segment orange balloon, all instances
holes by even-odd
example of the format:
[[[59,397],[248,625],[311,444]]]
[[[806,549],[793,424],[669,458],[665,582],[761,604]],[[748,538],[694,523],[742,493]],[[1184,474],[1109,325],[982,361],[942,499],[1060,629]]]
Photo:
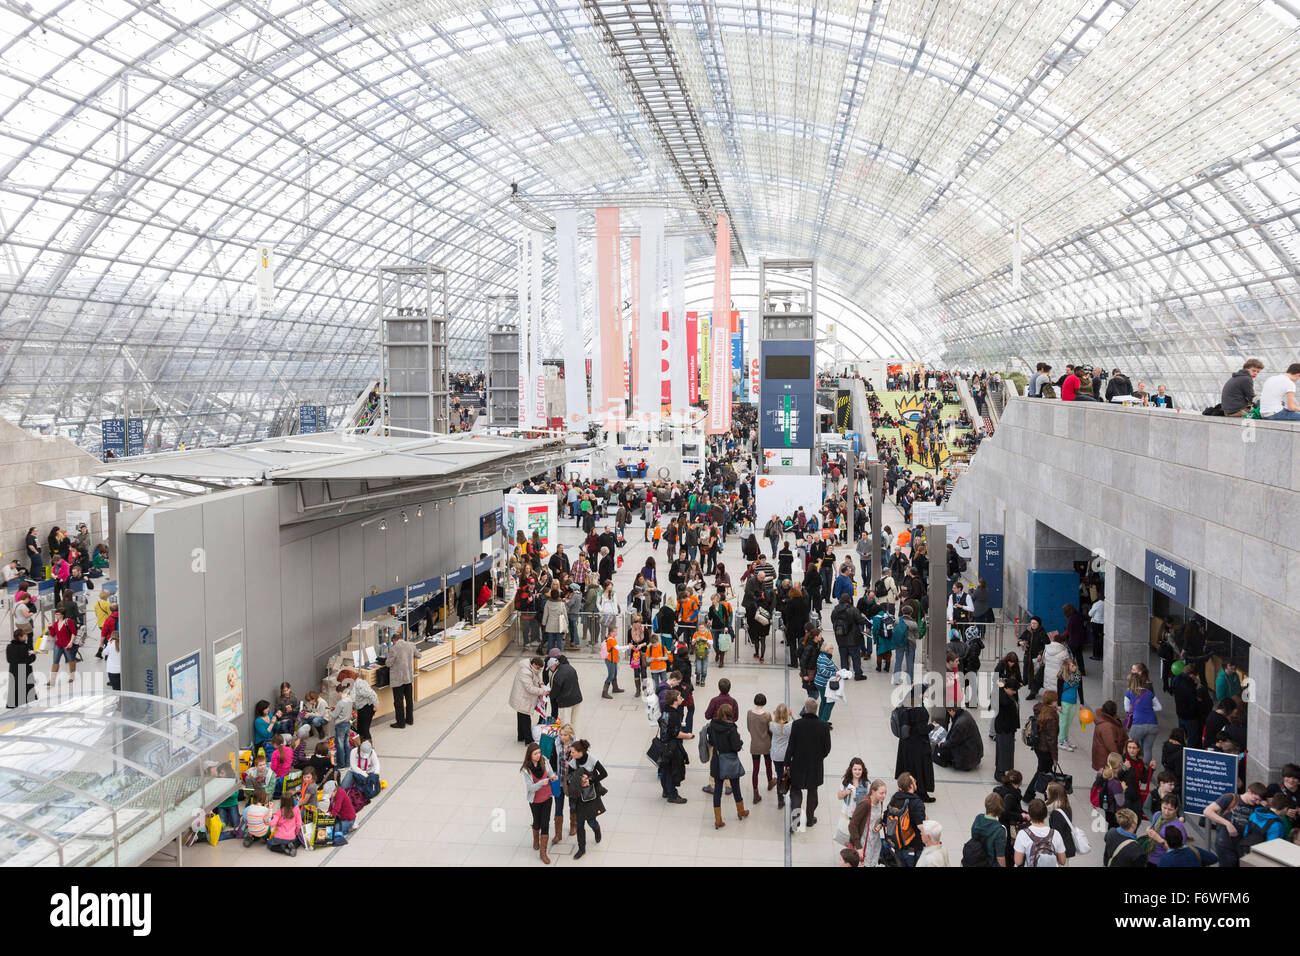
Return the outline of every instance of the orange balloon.
[[[896,540],[896,544],[899,546],[905,546],[909,544],[911,540],[911,533],[905,529],[904,531],[900,532]]]
[[[1082,708],[1079,713],[1079,720],[1081,729],[1085,729],[1090,724],[1094,723],[1095,719],[1094,713],[1090,710],[1086,708]]]

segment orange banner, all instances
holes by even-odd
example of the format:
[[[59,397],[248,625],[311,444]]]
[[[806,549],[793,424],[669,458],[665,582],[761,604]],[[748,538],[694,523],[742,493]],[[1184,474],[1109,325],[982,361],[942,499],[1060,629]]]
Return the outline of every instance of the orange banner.
[[[596,265],[598,320],[600,324],[600,336],[602,376],[602,393],[599,404],[599,418],[605,428],[615,430],[620,428],[624,417],[624,343],[621,309],[621,277],[619,207],[601,207],[596,210]]]

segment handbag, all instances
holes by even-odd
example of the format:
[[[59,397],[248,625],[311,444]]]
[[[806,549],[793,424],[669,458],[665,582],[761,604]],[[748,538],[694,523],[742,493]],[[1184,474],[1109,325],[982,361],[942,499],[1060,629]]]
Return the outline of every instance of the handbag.
[[[646,753],[646,755],[656,767],[662,764],[667,758],[669,751],[668,745],[660,738],[656,737],[652,741]]]
[[[767,609],[760,607],[754,612],[754,618],[757,623],[764,625],[769,625],[771,622],[771,616]]]
[[[718,753],[718,777],[723,780],[731,780],[744,776],[744,769],[738,754],[734,753]]]
[[[1064,772],[1059,766],[1059,764],[1053,763],[1051,771],[1043,775],[1046,779],[1043,782],[1043,790],[1048,784],[1057,783],[1061,784],[1067,794],[1072,793],[1072,775]]]
[[[781,776],[778,780],[777,790],[779,795],[787,796],[791,788],[791,780],[789,766],[783,768]]]

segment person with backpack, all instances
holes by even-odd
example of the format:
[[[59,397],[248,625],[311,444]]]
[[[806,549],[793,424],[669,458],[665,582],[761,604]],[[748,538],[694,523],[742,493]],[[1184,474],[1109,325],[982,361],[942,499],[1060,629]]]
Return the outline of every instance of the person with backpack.
[[[862,850],[862,865],[875,868],[878,864],[881,854],[885,807],[888,794],[886,783],[882,780],[873,780],[869,785],[866,798],[859,801],[850,818],[848,827],[850,848]]]
[[[1027,796],[1032,801],[1036,792],[1045,791],[1052,778],[1052,773],[1058,759],[1059,711],[1056,691],[1050,690],[1044,692],[1041,700],[1034,710],[1034,715],[1027,727],[1026,742],[1035,751],[1038,762],[1037,770],[1027,789]]]
[[[925,806],[917,791],[917,782],[911,774],[904,772],[897,779],[897,791],[890,800],[883,817],[882,843],[892,854],[897,865],[909,868],[914,867],[923,845],[919,829],[925,821]]]
[[[1253,783],[1238,795],[1234,793],[1226,793],[1204,809],[1205,818],[1214,824],[1214,851],[1218,852],[1219,866],[1237,866],[1242,854],[1238,846],[1255,810],[1266,804],[1268,789],[1261,783]]]
[[[1124,807],[1116,811],[1114,823],[1104,836],[1103,866],[1109,868],[1146,868],[1147,864],[1146,854],[1136,833],[1139,821],[1136,813]]]
[[[1258,844],[1269,841],[1288,838],[1291,831],[1291,825],[1286,813],[1291,804],[1285,795],[1275,794],[1266,804],[1256,807],[1249,816],[1246,828],[1238,842],[1238,854],[1243,854]]]
[[[807,815],[802,821],[803,828],[810,828],[816,825],[816,810],[818,803],[818,788],[824,780],[824,761],[831,749],[831,734],[829,725],[818,719],[818,701],[810,697],[805,701],[802,714],[791,727],[786,754],[786,763],[790,776],[791,830],[800,829],[803,794],[807,790]]]
[[[905,701],[891,712],[890,730],[898,740],[895,773],[896,777],[906,773],[916,782],[920,801],[931,804],[936,799],[930,795],[934,789],[933,757],[928,736],[932,726],[928,710],[923,706],[910,706]],[[911,703],[915,705],[915,694],[911,698]]]
[[[1047,823],[1048,812],[1045,800],[1034,798],[1028,804],[1029,825],[1018,832],[1013,846],[1015,867],[1062,867],[1068,864],[1062,835]]]
[[[970,839],[963,845],[961,867],[1004,867],[1006,848],[1009,842],[1007,828],[999,821],[1005,808],[1002,798],[996,793],[990,793],[985,799],[985,811],[972,822]]]
[[[1126,808],[1127,799],[1124,778],[1125,770],[1122,757],[1118,754],[1111,754],[1092,785],[1090,797],[1093,806],[1102,812],[1109,827],[1116,827],[1119,811]]]
[[[1157,714],[1162,708],[1159,699],[1155,696],[1149,677],[1146,665],[1139,662],[1133,665],[1127,680],[1127,688],[1124,700],[1125,722],[1130,739],[1137,741],[1141,746],[1144,760],[1150,764],[1155,741],[1159,731]]]
[[[664,799],[671,804],[683,804],[688,801],[678,793],[678,786],[685,780],[685,768],[689,760],[681,740],[693,739],[695,735],[682,729],[682,695],[678,689],[669,689],[663,695],[664,705],[659,718],[657,740],[661,745],[657,765]]]
[[[861,666],[863,631],[866,621],[853,603],[851,593],[841,593],[836,606],[831,615],[832,625],[837,643],[841,650],[839,666],[846,671],[852,663],[854,681],[866,679]]]
[[[1107,700],[1095,711],[1092,742],[1092,768],[1099,772],[1106,766],[1109,755],[1114,754],[1121,755],[1128,740],[1128,735],[1118,715],[1118,709],[1114,701]]]
[[[1146,834],[1146,838],[1149,844],[1148,861],[1151,866],[1158,866],[1169,846],[1168,840],[1173,831],[1177,830],[1181,836],[1180,845],[1188,842],[1185,823],[1178,815],[1179,803],[1177,795],[1170,793],[1162,798],[1159,814],[1154,818]]]
[[[1173,830],[1167,836],[1167,851],[1160,857],[1159,867],[1204,867],[1213,866],[1219,863],[1219,859],[1214,853],[1185,845],[1186,839],[1181,831]]]

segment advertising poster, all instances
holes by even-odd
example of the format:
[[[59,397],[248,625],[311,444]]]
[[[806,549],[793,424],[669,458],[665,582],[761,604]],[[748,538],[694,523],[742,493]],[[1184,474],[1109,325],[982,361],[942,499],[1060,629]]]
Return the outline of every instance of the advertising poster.
[[[847,390],[838,390],[836,394],[835,415],[835,430],[843,434],[852,428],[852,411],[851,392]]]
[[[244,710],[245,660],[243,650],[242,629],[214,642],[213,649],[214,690],[214,711],[217,717],[224,720],[231,720],[241,715]]]
[[[200,703],[200,652],[194,652],[167,665],[168,698],[179,707],[198,707]]]
[[[699,316],[699,339],[698,350],[699,376],[699,400],[704,403],[708,402],[710,397],[711,365],[710,347],[711,343],[710,334],[712,319],[711,313],[704,313]]]
[[[742,397],[742,375],[743,367],[742,344],[742,335],[734,332],[731,336],[731,355],[732,393],[734,400],[739,401]]]
[[[687,334],[687,381],[688,401],[690,405],[695,405],[700,401],[699,380],[699,354],[698,350],[699,332],[699,318],[697,312],[687,312],[686,316]]]

